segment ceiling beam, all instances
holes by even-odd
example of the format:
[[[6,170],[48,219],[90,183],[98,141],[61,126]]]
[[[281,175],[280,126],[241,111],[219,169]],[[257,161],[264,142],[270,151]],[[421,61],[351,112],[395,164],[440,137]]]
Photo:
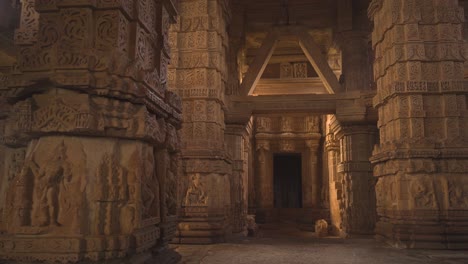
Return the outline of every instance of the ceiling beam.
[[[314,94],[292,95],[274,95],[252,96],[230,96],[229,111],[226,111],[225,122],[232,123],[244,124],[250,120],[252,114],[276,114],[297,113],[332,114],[339,115],[342,120],[351,120],[355,122],[374,120],[376,121],[376,114],[369,110],[372,100],[375,96],[375,91],[364,93],[360,91],[348,92],[350,91],[337,94]]]
[[[335,94],[313,94],[291,95],[272,95],[250,96],[237,96],[230,97],[234,107],[231,110],[231,112],[270,113],[304,112],[326,114],[334,114],[338,106],[344,104],[344,102],[356,100],[363,96],[358,92],[345,92],[347,93]]]
[[[253,61],[249,66],[248,70],[242,82],[240,91],[240,95],[251,95],[254,89],[261,77],[273,53],[278,42],[279,33],[276,29],[272,29],[264,40]]]
[[[298,36],[299,40],[299,45],[319,76],[323,82],[329,93],[333,94],[342,92],[342,88],[328,62],[322,54],[320,46],[315,43],[310,35],[308,34],[306,29],[302,28],[294,28],[294,33]]]

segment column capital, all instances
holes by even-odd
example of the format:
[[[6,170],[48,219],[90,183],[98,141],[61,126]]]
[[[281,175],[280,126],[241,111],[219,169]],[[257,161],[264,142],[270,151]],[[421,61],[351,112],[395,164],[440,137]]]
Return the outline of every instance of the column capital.
[[[244,135],[246,131],[246,127],[245,125],[233,124],[226,124],[225,134],[235,135],[238,136],[242,136]]]
[[[339,151],[340,148],[339,141],[338,141],[333,133],[329,133],[326,137],[325,143],[325,147],[327,151]]]
[[[371,40],[371,32],[367,31],[359,30],[346,30],[348,31],[343,31],[338,34],[336,40],[339,45],[343,48],[350,48],[349,44],[350,44],[351,41],[352,43],[351,47],[355,47],[355,43],[362,44],[362,48],[363,47],[367,49],[368,42]]]
[[[270,149],[270,141],[268,140],[257,140],[256,145],[256,151],[264,150],[269,151]]]
[[[375,134],[377,131],[377,127],[374,125],[342,125],[338,134],[338,135],[342,135],[361,134]]]
[[[319,140],[306,140],[305,143],[307,148],[311,151],[318,151],[319,146],[320,144],[319,145]]]

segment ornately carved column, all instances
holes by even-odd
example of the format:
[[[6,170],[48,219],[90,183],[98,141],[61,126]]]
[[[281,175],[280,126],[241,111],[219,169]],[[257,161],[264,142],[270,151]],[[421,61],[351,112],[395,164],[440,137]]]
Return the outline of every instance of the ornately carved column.
[[[178,97],[166,89],[166,76],[169,54],[167,34],[168,28],[176,13],[170,0],[82,1],[23,0],[20,26],[15,37],[18,53],[18,64],[13,73],[2,77],[0,85],[0,102],[8,102],[8,112],[2,112],[0,123],[0,137],[5,155],[0,164],[7,164],[7,170],[0,170],[1,185],[0,258],[22,261],[60,262],[99,261],[115,258],[128,258],[128,263],[152,262],[151,258],[162,253],[175,231],[178,170],[177,154],[180,150],[178,131],[181,123],[181,105]]]
[[[343,231],[350,235],[369,235],[374,233],[375,220],[376,216],[375,211],[375,202],[374,179],[372,176],[372,168],[369,159],[371,155],[375,139],[376,128],[374,126],[356,125],[341,125],[336,137],[340,142],[340,153],[341,157],[337,170],[342,176],[342,199],[341,203]]]
[[[176,242],[187,243],[202,243],[223,242],[225,236],[230,229],[231,205],[230,187],[232,171],[231,162],[225,150],[225,129],[224,112],[225,108],[224,95],[226,87],[227,77],[226,52],[228,48],[228,41],[226,29],[229,18],[227,2],[219,0],[180,0],[179,5],[179,22],[171,29],[171,39],[174,50],[174,59],[169,70],[169,81],[176,92],[182,97],[184,121],[182,131],[182,156],[185,168],[183,181],[180,187],[183,200],[181,213],[182,217]]]
[[[256,167],[257,168],[255,177],[257,179],[255,183],[256,190],[257,208],[257,220],[261,222],[266,221],[269,216],[270,211],[274,208],[273,180],[272,169],[272,155],[270,151],[270,143],[266,140],[256,140],[256,158],[257,162]]]
[[[228,125],[226,129],[226,140],[228,151],[232,160],[233,166],[231,180],[231,220],[233,233],[239,233],[244,231],[247,208],[246,196],[248,179],[248,169],[245,163],[247,162],[246,157],[246,153],[244,150],[244,139],[246,132],[244,125]]]
[[[340,145],[333,132],[331,121],[331,115],[327,119],[327,135],[325,143],[325,149],[328,154],[328,159],[329,185],[329,193],[330,213],[332,233],[336,235],[344,236],[342,222],[342,217],[341,212],[340,205],[342,198],[343,189],[342,180],[342,174],[337,172],[337,168],[339,164],[340,160]]]
[[[341,11],[347,14],[351,24],[342,24],[338,35],[341,45],[343,62],[342,66],[344,78],[344,85],[346,92],[361,93],[361,99],[337,105],[336,116],[330,119],[333,133],[336,140],[340,140],[340,161],[337,172],[341,179],[341,183],[335,182],[341,189],[334,189],[334,193],[339,194],[339,197],[333,197],[333,205],[335,209],[331,211],[335,218],[336,222],[335,226],[341,235],[366,234],[373,234],[375,222],[375,203],[374,186],[372,181],[371,166],[369,160],[374,142],[374,137],[371,124],[375,122],[370,114],[371,104],[369,98],[374,95],[371,89],[371,68],[368,44],[369,34],[368,30],[370,23],[366,19],[362,19],[360,10],[346,8]],[[352,5],[351,1],[342,1],[348,5]],[[336,217],[338,207],[340,211],[340,217]]]
[[[302,183],[303,189],[303,207],[308,208],[320,208],[321,204],[321,182],[319,174],[318,165],[318,160],[319,140],[308,140],[305,142],[307,149],[307,153],[308,161],[307,161],[309,173],[308,174],[309,176],[307,180]]]
[[[377,95],[374,99],[374,105],[379,111],[380,142],[375,150],[371,161],[375,164],[374,175],[378,178],[377,189],[377,210],[379,218],[377,225],[376,232],[379,237],[398,247],[415,248],[437,248],[464,249],[468,248],[468,232],[466,228],[468,221],[468,155],[467,86],[464,80],[464,41],[462,36],[464,17],[463,10],[456,0],[429,0],[425,1],[407,0],[374,0],[369,9],[369,15],[374,20],[373,45],[375,52],[374,74],[378,89]]]

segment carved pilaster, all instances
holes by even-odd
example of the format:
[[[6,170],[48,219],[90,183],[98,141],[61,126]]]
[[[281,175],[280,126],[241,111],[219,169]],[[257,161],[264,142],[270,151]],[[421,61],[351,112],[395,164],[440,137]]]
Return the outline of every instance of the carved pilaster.
[[[273,200],[273,178],[270,172],[272,168],[270,148],[270,142],[266,140],[256,140],[257,171],[258,169],[257,182],[257,193],[258,195],[257,200],[258,204],[258,208],[273,208],[274,205]]]
[[[308,159],[307,163],[308,163],[309,176],[303,184],[303,207],[318,208],[321,206],[321,182],[319,174],[318,165],[318,160],[319,140],[307,140],[305,144],[306,144],[307,153]]]
[[[340,206],[340,210],[343,232],[349,235],[358,234],[373,234],[375,222],[375,203],[374,180],[372,176],[372,168],[369,159],[371,155],[375,137],[376,130],[374,126],[358,125],[341,125],[338,131],[335,135],[340,143],[340,156],[336,172],[340,174],[341,182],[338,187],[341,188]]]
[[[327,162],[328,160],[328,165],[329,193],[329,198],[330,214],[332,231],[335,235],[339,235],[344,236],[342,222],[342,215],[340,211],[340,205],[343,197],[342,196],[343,193],[342,174],[337,172],[337,168],[339,164],[340,160],[340,143],[336,138],[331,125],[332,121],[332,117],[328,115],[327,122],[328,126],[327,132],[328,132],[325,143],[325,148],[328,155]]]
[[[228,147],[228,152],[233,160],[232,169],[232,175],[230,179],[231,183],[231,220],[233,232],[238,233],[244,231],[248,204],[247,202],[248,172],[247,164],[248,160],[248,145],[245,141],[247,132],[244,126],[238,125],[227,125],[226,136],[225,136]]]

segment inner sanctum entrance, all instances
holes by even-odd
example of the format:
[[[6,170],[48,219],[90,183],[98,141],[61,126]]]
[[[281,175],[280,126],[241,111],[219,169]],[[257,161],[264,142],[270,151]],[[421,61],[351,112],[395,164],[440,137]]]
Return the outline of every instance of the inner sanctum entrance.
[[[302,208],[302,159],[301,154],[297,153],[298,154],[275,154],[274,157],[273,167],[274,181],[274,204],[275,208]]]
[[[286,114],[260,114],[254,118],[255,151],[254,173],[252,181],[255,187],[252,191],[256,219],[258,223],[277,223],[281,222],[296,223],[301,229],[305,228],[310,229],[317,219],[329,219],[329,209],[326,202],[329,186],[325,168],[326,164],[323,160],[323,147],[322,142],[325,136],[322,128],[323,116],[306,113],[290,113]]]

